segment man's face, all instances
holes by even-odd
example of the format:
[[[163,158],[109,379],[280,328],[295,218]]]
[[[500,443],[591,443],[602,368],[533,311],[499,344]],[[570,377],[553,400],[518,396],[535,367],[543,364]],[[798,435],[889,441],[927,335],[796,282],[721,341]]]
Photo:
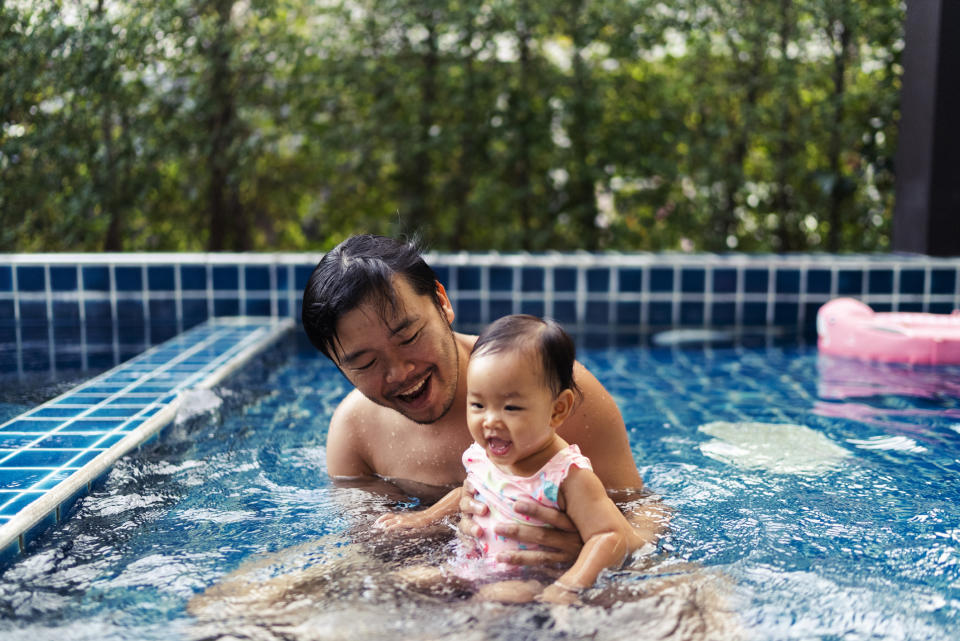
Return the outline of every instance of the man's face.
[[[456,342],[450,326],[453,319],[453,310],[441,287],[439,310],[432,297],[417,295],[404,277],[396,275],[393,279],[396,302],[394,310],[388,306],[382,311],[376,301],[367,301],[342,316],[337,325],[339,344],[334,351],[334,361],[354,386],[374,403],[396,410],[411,420],[424,424],[433,423],[445,415],[454,402],[459,374],[459,359]]]

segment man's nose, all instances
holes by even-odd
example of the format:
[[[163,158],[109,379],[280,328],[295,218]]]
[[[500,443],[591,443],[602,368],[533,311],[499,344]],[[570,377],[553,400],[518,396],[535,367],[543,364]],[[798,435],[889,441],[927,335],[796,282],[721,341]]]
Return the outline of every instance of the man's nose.
[[[413,369],[413,363],[404,359],[395,357],[388,360],[386,364],[386,381],[389,383],[396,383],[404,381]]]

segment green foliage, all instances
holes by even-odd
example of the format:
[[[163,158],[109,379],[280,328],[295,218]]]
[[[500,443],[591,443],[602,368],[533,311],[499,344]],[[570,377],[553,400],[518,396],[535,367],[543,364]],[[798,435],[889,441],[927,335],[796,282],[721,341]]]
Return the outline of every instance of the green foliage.
[[[904,14],[903,0],[574,0],[560,5],[542,0],[167,0],[24,0],[0,4],[0,251],[323,250],[356,232],[420,233],[433,249],[568,250],[884,250],[889,243]]]

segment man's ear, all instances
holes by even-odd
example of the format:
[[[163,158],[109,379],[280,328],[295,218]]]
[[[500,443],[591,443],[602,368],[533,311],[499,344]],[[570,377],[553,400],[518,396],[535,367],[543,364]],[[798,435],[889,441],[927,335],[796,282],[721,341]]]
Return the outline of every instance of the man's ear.
[[[554,401],[551,415],[550,426],[556,429],[568,418],[573,409],[575,401],[575,396],[572,390],[568,389],[564,389],[557,397]]]
[[[437,280],[435,280],[436,296],[437,303],[443,315],[446,319],[448,323],[452,325],[455,316],[453,308],[446,293],[444,286]]]

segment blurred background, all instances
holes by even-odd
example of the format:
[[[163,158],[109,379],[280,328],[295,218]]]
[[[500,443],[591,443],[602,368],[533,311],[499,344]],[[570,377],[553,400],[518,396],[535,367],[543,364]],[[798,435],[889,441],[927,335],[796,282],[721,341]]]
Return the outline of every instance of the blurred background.
[[[323,251],[354,232],[419,233],[432,250],[883,251],[890,247],[905,11],[903,0],[271,0],[0,0],[0,251]]]

